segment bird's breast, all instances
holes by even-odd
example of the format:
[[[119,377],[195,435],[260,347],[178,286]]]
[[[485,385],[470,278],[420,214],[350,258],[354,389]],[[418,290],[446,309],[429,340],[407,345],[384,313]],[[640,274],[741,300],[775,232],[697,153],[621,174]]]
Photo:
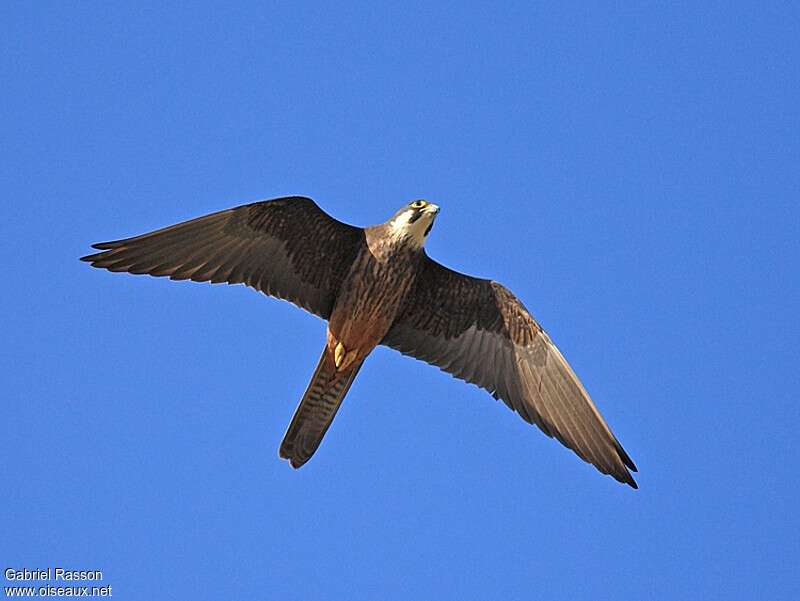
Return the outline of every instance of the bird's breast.
[[[335,345],[341,342],[346,349],[358,348],[365,350],[364,356],[382,340],[394,321],[403,300],[415,279],[417,262],[411,253],[399,253],[388,258],[379,258],[367,250],[358,256],[340,289],[329,323],[329,345],[332,338]]]

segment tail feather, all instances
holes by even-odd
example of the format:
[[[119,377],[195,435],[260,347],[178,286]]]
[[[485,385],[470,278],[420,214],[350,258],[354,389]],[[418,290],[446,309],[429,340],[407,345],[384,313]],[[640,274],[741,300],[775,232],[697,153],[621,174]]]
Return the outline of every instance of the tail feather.
[[[308,461],[317,449],[334,418],[342,401],[349,389],[363,362],[355,363],[347,372],[337,372],[327,352],[324,348],[322,355],[284,437],[279,452],[281,457],[289,460],[292,467],[299,468]]]

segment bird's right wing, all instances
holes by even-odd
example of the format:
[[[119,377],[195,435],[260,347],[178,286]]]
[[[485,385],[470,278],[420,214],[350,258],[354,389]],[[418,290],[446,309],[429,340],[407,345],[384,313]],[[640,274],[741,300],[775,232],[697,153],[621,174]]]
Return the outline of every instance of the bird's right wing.
[[[174,280],[189,279],[214,283],[245,284],[269,295],[289,301],[325,319],[329,318],[339,288],[364,240],[363,229],[339,222],[320,209],[313,200],[303,197],[285,197],[240,206],[201,217],[136,237],[92,245],[101,252],[81,258],[93,266],[115,272],[168,276]]]
[[[518,299],[499,283],[456,273],[425,256],[421,269],[397,318],[382,343],[403,353],[432,364],[457,377],[486,389],[549,436],[554,437],[600,471],[636,488],[636,484],[628,470],[636,471],[636,467],[609,428],[575,374],[551,340]]]

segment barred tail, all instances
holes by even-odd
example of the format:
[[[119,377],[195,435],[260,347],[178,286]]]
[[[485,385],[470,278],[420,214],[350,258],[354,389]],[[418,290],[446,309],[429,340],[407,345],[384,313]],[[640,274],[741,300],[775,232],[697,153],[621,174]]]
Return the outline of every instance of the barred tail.
[[[342,401],[349,389],[362,364],[363,360],[343,372],[337,372],[325,348],[322,355],[290,424],[281,444],[279,453],[281,457],[288,460],[293,468],[299,468],[308,461],[317,449],[334,418]]]

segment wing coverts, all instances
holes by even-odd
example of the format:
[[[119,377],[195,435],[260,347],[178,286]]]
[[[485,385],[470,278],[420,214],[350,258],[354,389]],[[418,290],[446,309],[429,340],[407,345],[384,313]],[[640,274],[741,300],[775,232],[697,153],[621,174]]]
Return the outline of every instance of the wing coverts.
[[[327,215],[310,199],[303,197],[288,197],[244,205],[191,220],[136,237],[92,245],[101,252],[81,258],[94,266],[111,271],[166,276],[172,279],[234,284],[243,283],[268,295],[287,300],[325,319],[329,317],[341,284],[353,259],[364,242],[364,230],[345,224]]]
[[[503,401],[529,423],[534,423],[547,435],[555,438],[602,472],[637,489],[636,483],[628,470],[636,471],[635,465],[612,433],[577,377],[554,344],[520,301],[508,290],[498,283],[457,273],[426,257],[420,273],[405,302],[400,314],[384,339],[383,344],[436,366],[458,378],[482,387]]]

